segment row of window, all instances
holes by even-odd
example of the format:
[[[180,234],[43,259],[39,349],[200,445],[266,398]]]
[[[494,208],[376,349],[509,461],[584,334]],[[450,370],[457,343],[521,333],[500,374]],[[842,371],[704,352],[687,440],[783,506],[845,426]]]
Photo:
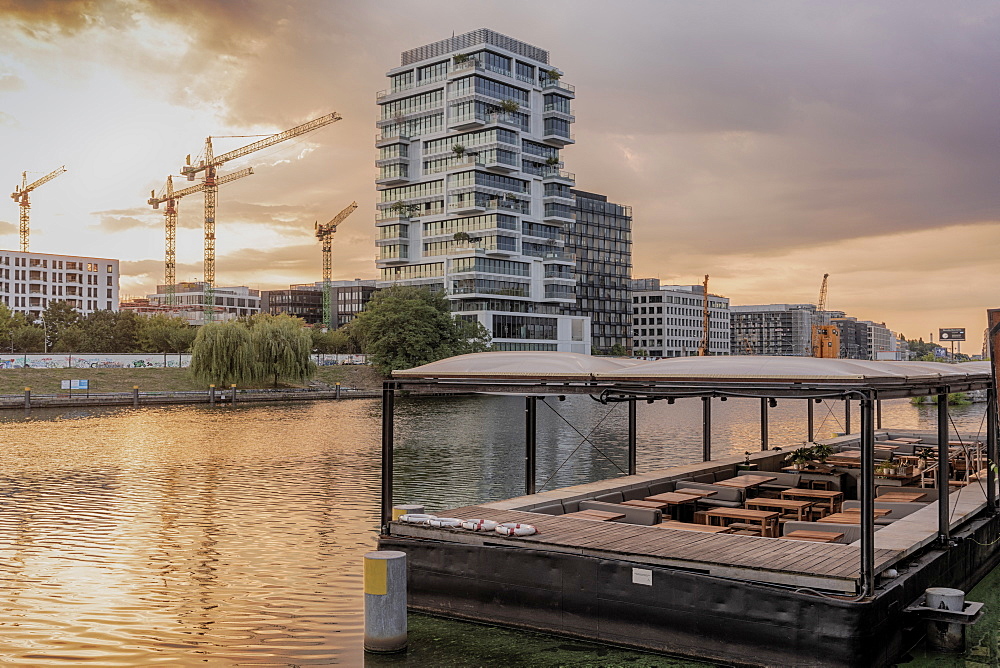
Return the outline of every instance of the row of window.
[[[424,155],[428,155],[452,150],[453,146],[457,144],[468,148],[498,142],[517,146],[518,138],[518,133],[502,128],[495,128],[487,130],[472,132],[424,142]]]
[[[434,180],[405,186],[390,188],[380,191],[381,202],[394,202],[402,200],[438,195],[443,193],[444,185],[444,180]]]
[[[387,267],[380,270],[382,280],[388,281],[405,280],[438,277],[444,275],[444,262],[432,262],[434,263],[418,264],[396,267]]]
[[[446,255],[459,250],[466,250],[471,248],[484,249],[490,251],[503,251],[513,253],[517,253],[517,238],[500,235],[492,235],[481,237],[476,237],[466,241],[449,240],[423,243],[423,256],[431,256]]]
[[[474,93],[483,95],[500,100],[512,100],[525,107],[529,101],[529,95],[528,91],[479,76],[471,76],[459,79],[453,82],[451,89],[451,97],[459,97]]]
[[[556,340],[558,336],[558,320],[554,318],[543,318],[527,316],[493,315],[493,329],[492,334],[494,339],[504,338],[515,339]]]
[[[384,121],[400,115],[413,113],[441,107],[444,101],[444,92],[442,87],[425,93],[404,98],[387,103],[381,105],[381,116]]]
[[[517,221],[515,217],[503,214],[485,214],[483,215],[450,219],[423,223],[423,236],[431,236],[443,234],[454,234],[458,232],[465,232],[497,228],[515,230]]]
[[[526,193],[530,192],[528,181],[492,173],[476,171],[468,171],[448,175],[448,189],[476,186],[481,186],[521,193]]]
[[[383,128],[382,133],[383,137],[393,137],[397,136],[414,137],[437,133],[442,131],[444,127],[444,114],[442,113],[429,115],[415,118],[398,123],[388,125]]]
[[[477,258],[459,258],[451,261],[451,273],[473,272],[492,273],[516,276],[530,276],[530,264],[523,262],[475,257]]]
[[[100,263],[88,263],[73,261],[54,260],[53,258],[51,268],[56,269],[64,269],[74,271],[100,272]],[[49,268],[49,258],[31,258],[19,256],[14,256],[14,267],[34,267]],[[0,264],[10,266],[11,256],[0,256]],[[114,273],[114,264],[105,264],[106,273]]]
[[[457,279],[452,282],[452,294],[490,294],[512,296],[529,297],[530,284],[513,281],[474,278],[476,279]]]

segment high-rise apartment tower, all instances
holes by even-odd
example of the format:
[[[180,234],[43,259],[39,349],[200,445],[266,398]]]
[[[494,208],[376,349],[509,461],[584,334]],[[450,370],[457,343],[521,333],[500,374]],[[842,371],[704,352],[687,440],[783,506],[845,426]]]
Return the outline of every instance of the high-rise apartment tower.
[[[492,334],[494,349],[591,352],[590,317],[573,313],[577,298],[576,257],[566,250],[566,228],[573,223],[573,175],[563,171],[561,149],[575,142],[571,131],[574,87],[562,81],[562,73],[549,62],[549,52],[484,28],[403,52],[400,66],[388,71],[389,87],[378,94],[377,259],[381,284],[423,285],[445,291],[459,317],[478,320]]]

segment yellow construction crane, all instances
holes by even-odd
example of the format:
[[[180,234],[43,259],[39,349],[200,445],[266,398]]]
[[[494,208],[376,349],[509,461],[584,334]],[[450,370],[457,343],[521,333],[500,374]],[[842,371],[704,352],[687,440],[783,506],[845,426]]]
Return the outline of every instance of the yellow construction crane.
[[[703,285],[703,333],[702,342],[699,348],[698,356],[708,356],[710,353],[710,326],[709,295],[708,287],[709,279],[709,275],[705,275]]]
[[[320,225],[316,221],[315,228],[316,237],[322,242],[323,266],[323,322],[329,331],[335,329],[334,319],[332,311],[332,300],[331,296],[332,286],[332,239],[338,225],[342,222],[354,211],[358,208],[357,202],[353,202],[327,223]]]
[[[340,115],[334,112],[280,133],[268,136],[263,139],[218,156],[214,155],[211,136],[206,138],[204,156],[197,165],[191,165],[189,155],[180,173],[193,182],[197,173],[204,172],[203,182],[205,219],[204,224],[204,248],[205,318],[206,322],[214,319],[215,249],[215,218],[218,183],[216,179],[218,167],[226,162],[305,134],[341,119]]]
[[[826,309],[828,281],[829,274],[824,274],[821,285],[817,307],[816,317],[819,322],[812,324],[812,356],[819,358],[840,358],[840,333],[838,328],[830,322]]]
[[[28,252],[29,244],[29,222],[30,204],[29,193],[67,171],[64,165],[30,184],[27,181],[27,172],[22,172],[22,183],[11,195],[12,199],[17,202],[20,208],[20,252]]]
[[[177,200],[187,195],[203,191],[205,186],[200,184],[179,190],[174,190],[172,176],[168,176],[162,195],[158,197],[155,191],[151,191],[151,196],[147,201],[155,211],[161,203],[167,204],[164,211],[165,225],[165,261],[164,278],[167,304],[173,306],[175,302],[176,278],[176,236],[177,214]],[[247,168],[218,178],[216,185],[222,185],[253,174],[252,168]]]

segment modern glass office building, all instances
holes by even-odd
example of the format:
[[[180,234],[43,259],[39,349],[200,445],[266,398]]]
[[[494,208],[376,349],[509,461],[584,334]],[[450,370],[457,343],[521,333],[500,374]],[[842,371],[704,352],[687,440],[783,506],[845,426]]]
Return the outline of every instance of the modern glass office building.
[[[400,66],[388,71],[389,88],[378,93],[377,254],[380,287],[398,283],[444,289],[459,316],[480,321],[492,335],[496,350],[551,350],[591,353],[590,317],[586,309],[578,309],[577,259],[567,247],[567,234],[574,221],[573,174],[563,171],[562,148],[575,143],[571,131],[574,88],[562,80],[562,72],[550,63],[548,52],[485,28],[403,52]]]

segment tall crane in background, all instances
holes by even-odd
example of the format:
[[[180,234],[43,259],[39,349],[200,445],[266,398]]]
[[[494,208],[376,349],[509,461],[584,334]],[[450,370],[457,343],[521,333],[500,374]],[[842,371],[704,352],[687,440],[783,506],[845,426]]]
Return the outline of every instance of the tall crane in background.
[[[353,202],[328,222],[322,225],[315,224],[316,237],[322,242],[323,268],[323,322],[329,331],[334,329],[331,292],[332,288],[332,239],[338,225],[346,219],[358,206],[357,202]]]
[[[826,311],[828,282],[829,274],[824,274],[822,281],[817,305],[816,320],[812,326],[812,356],[819,358],[840,358],[840,331],[831,321]]]
[[[215,252],[216,248],[215,219],[218,183],[217,178],[217,169],[226,162],[305,134],[341,119],[340,115],[334,112],[279,133],[268,136],[258,141],[218,156],[214,155],[211,136],[207,137],[203,157],[196,166],[190,164],[190,154],[180,172],[190,181],[194,181],[197,173],[204,172],[203,182],[204,200],[204,246],[205,322],[214,320]]]
[[[204,183],[174,191],[172,176],[168,176],[162,195],[158,196],[155,191],[151,191],[151,196],[147,201],[155,211],[161,203],[167,204],[164,211],[165,225],[165,255],[164,278],[167,304],[171,306],[175,305],[176,278],[176,236],[177,214],[177,200],[187,195],[203,191],[205,187]],[[222,185],[253,174],[252,168],[247,168],[218,178],[216,185]]]
[[[30,210],[30,204],[29,193],[67,171],[64,165],[30,184],[27,181],[28,172],[22,172],[22,183],[11,195],[12,199],[17,202],[20,208],[20,252],[28,252],[29,246],[29,236],[30,228],[29,224]]]
[[[710,322],[709,299],[708,282],[709,284],[709,275],[705,275],[703,285],[703,331],[702,342],[699,348],[698,356],[708,356],[710,353]]]

